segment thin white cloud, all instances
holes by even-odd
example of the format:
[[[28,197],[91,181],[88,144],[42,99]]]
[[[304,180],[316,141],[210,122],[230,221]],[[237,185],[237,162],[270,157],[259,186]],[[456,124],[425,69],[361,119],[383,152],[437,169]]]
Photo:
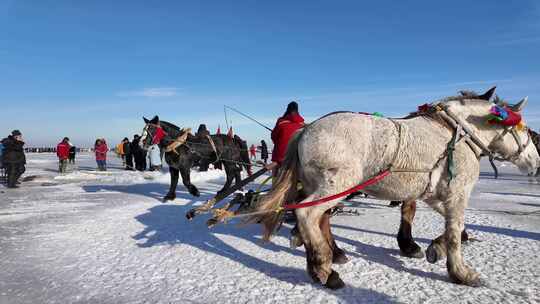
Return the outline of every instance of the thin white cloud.
[[[146,97],[151,98],[168,97],[177,96],[180,89],[173,87],[158,87],[154,88],[144,88],[141,90],[132,91],[124,92],[120,92],[116,94],[119,97]]]

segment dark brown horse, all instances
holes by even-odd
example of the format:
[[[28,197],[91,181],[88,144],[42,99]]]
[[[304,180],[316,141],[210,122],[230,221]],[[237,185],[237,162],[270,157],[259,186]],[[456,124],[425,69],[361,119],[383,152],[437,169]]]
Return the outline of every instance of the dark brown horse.
[[[196,186],[191,183],[190,178],[190,172],[195,161],[198,161],[200,165],[205,166],[209,164],[213,164],[218,167],[220,166],[225,170],[226,176],[226,181],[223,187],[218,193],[222,193],[231,187],[234,178],[237,184],[241,179],[241,172],[243,168],[249,171],[251,166],[247,149],[247,144],[237,136],[233,138],[226,135],[217,134],[202,137],[198,136],[194,136],[187,130],[181,129],[173,124],[165,121],[160,121],[156,118],[150,121],[144,117],[145,125],[143,132],[142,140],[144,148],[148,149],[152,144],[157,127],[158,121],[160,126],[168,134],[159,143],[161,151],[166,151],[164,155],[169,168],[171,179],[170,189],[164,200],[174,200],[176,197],[176,188],[181,174],[183,184],[193,196],[199,196],[200,193]],[[179,138],[182,138],[182,143],[179,142]]]

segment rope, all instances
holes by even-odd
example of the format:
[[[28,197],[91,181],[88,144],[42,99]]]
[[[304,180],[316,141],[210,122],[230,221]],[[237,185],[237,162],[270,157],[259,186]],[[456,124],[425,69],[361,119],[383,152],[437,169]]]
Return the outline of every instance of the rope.
[[[313,201],[295,204],[286,204],[277,210],[276,209],[276,213],[282,210],[290,210],[303,208],[310,207],[322,204],[343,197],[377,183],[379,182],[391,174],[391,169],[388,169],[369,179],[366,181],[345,191],[323,198]]]
[[[218,162],[220,160],[221,156],[221,155],[217,150],[214,142],[210,135],[206,135],[207,140],[208,139],[213,150],[216,155],[217,160],[215,161]]]

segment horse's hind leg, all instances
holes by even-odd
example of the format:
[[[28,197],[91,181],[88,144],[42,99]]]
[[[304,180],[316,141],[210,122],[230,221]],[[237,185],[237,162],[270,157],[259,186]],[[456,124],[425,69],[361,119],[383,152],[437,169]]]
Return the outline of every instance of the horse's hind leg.
[[[191,166],[188,166],[184,168],[179,169],[182,177],[182,181],[184,185],[193,196],[199,197],[200,193],[196,186],[191,183],[190,178],[190,170]]]
[[[418,258],[423,258],[424,255],[422,251],[420,246],[415,242],[412,236],[412,226],[416,211],[416,201],[412,200],[413,201],[403,201],[401,208],[401,218],[399,230],[397,237],[397,239],[401,254],[407,257]]]
[[[231,187],[232,183],[233,180],[235,176],[235,171],[236,167],[237,166],[226,163],[222,164],[224,165],[226,174],[226,181],[222,189],[217,192],[218,195],[225,192],[227,190]]]
[[[238,185],[240,184],[242,180],[241,178],[241,174],[242,168],[240,167],[236,167],[235,173],[234,174],[235,184]]]
[[[338,247],[336,242],[331,231],[330,220],[331,214],[331,210],[327,210],[322,216],[320,222],[320,228],[323,235],[327,241],[332,250],[332,262],[335,264],[346,264],[349,260],[345,253],[342,249]],[[298,224],[296,224],[291,231],[291,237],[290,244],[293,249],[301,246],[304,244],[298,228]]]
[[[335,264],[344,264],[349,261],[345,253],[342,249],[338,247],[332,234],[331,229],[330,223],[331,211],[327,210],[322,216],[320,222],[320,228],[323,235],[327,241],[332,251],[332,262]]]
[[[323,234],[320,228],[321,217],[326,210],[325,207],[317,206],[318,207],[304,208],[296,210],[298,225],[304,244],[306,250],[307,270],[310,275],[315,281],[320,282],[329,288],[336,289],[344,287],[343,281],[339,278],[339,274],[332,269],[332,248]],[[306,199],[308,200],[317,199],[313,195]]]
[[[445,236],[447,251],[447,269],[451,280],[456,283],[472,286],[478,286],[480,282],[479,274],[465,264],[463,260],[461,249],[461,236],[464,226],[464,210],[466,206],[466,197],[459,195],[453,200],[446,202],[445,232]]]

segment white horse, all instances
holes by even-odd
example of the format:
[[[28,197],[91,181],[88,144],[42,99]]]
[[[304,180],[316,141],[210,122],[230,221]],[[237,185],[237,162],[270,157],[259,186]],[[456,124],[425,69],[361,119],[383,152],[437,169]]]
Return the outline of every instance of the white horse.
[[[445,233],[438,238],[438,248],[446,251],[438,255],[447,255],[447,268],[451,281],[476,287],[480,282],[479,274],[464,263],[461,252],[461,233],[464,228],[464,213],[472,190],[479,177],[479,158],[484,155],[496,156],[512,162],[524,173],[534,173],[540,164],[540,157],[526,130],[486,122],[490,110],[495,104],[489,101],[494,91],[494,87],[483,95],[467,95],[448,98],[429,106],[428,113],[420,113],[405,119],[389,119],[353,113],[336,113],[325,116],[307,126],[296,134],[289,144],[287,155],[273,190],[261,198],[252,219],[265,225],[265,239],[269,238],[280,220],[279,207],[296,199],[296,184],[301,181],[306,198],[301,202],[308,202],[343,192],[389,169],[391,174],[376,184],[368,187],[362,191],[380,199],[401,201],[422,200],[445,217]],[[327,203],[295,210],[307,257],[307,270],[314,280],[330,288],[339,288],[345,285],[332,268],[332,253],[329,242],[321,232],[319,224],[322,214],[337,204],[339,199]],[[509,109],[519,113],[526,104],[526,99]],[[448,168],[450,157],[453,164],[451,172]]]

